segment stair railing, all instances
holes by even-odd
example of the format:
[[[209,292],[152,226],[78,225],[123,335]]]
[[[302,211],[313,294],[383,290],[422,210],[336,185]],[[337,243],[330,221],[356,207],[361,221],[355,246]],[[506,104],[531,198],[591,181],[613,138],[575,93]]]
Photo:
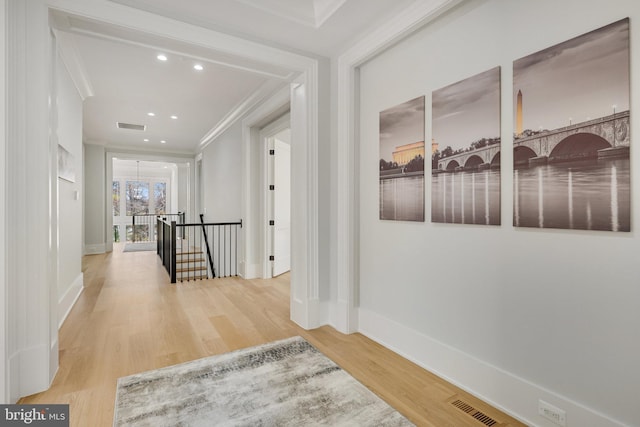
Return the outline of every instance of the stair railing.
[[[157,240],[158,228],[157,230],[156,218],[160,216],[166,219],[174,219],[179,224],[184,223],[184,212],[179,212],[176,214],[132,214],[132,242],[151,242]]]
[[[215,270],[212,258],[212,256],[209,243],[206,229],[204,219],[204,215],[200,213],[200,219],[202,227],[202,231],[206,248],[209,265],[212,276],[212,278],[216,278]]]
[[[170,277],[171,283],[176,283],[177,276],[176,271],[176,255],[177,251],[176,242],[176,231],[177,225],[175,221],[168,222],[165,218],[158,216],[156,221],[158,233],[157,246],[157,251],[158,255],[161,259],[163,265],[167,271]]]
[[[183,281],[198,280],[208,278],[238,276],[238,235],[242,226],[242,220],[234,222],[205,223],[202,215],[200,224],[179,224],[174,221],[169,222],[166,218],[158,216],[157,221],[158,237],[157,252],[171,279],[171,283],[176,283],[177,280]],[[203,258],[205,249],[207,253],[207,259]]]

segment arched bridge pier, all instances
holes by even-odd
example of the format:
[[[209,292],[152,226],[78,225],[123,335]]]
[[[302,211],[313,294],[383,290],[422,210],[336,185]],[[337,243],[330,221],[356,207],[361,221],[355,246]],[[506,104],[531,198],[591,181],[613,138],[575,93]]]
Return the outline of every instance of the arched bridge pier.
[[[446,157],[438,160],[438,171],[443,172],[452,172],[464,170],[481,170],[491,168],[496,168],[500,167],[500,143],[491,145]]]
[[[524,166],[594,158],[629,157],[630,135],[629,110],[607,116],[548,131],[543,131],[529,135],[517,137],[514,142],[514,166]],[[500,167],[500,143],[467,151],[443,158],[438,161],[438,169],[433,173],[446,172],[454,172],[464,170],[478,170]]]
[[[545,131],[531,135],[518,138],[514,141],[514,162],[516,166],[520,166],[577,160],[591,158],[624,157],[629,155],[630,138],[629,133],[629,110],[623,112],[549,131]]]

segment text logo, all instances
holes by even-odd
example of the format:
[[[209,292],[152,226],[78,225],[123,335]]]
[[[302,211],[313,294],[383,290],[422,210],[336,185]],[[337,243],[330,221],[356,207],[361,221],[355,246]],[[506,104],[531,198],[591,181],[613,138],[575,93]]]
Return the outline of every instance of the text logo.
[[[48,405],[0,405],[0,427],[28,426],[49,427],[69,427],[69,405],[64,404]]]

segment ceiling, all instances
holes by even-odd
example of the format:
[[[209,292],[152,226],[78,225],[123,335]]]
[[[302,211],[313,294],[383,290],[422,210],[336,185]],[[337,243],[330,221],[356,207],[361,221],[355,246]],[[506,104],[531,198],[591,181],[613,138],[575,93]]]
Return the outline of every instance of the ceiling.
[[[277,46],[315,54],[320,56],[331,57],[347,47],[357,36],[375,28],[416,0],[180,0],[109,0],[114,2],[204,27]]]
[[[61,54],[84,98],[83,111],[84,142],[138,150],[194,154],[221,123],[258,94],[265,96],[286,85],[293,77],[289,71],[260,63],[249,58],[236,58],[223,53],[103,23],[56,12],[53,16]],[[269,45],[312,56],[336,56],[363,33],[374,28],[414,0],[180,0],[107,0],[109,1]],[[118,129],[117,122],[143,126],[144,130]],[[195,64],[202,65],[202,70],[193,69]],[[164,61],[157,59],[160,54],[166,55]]]

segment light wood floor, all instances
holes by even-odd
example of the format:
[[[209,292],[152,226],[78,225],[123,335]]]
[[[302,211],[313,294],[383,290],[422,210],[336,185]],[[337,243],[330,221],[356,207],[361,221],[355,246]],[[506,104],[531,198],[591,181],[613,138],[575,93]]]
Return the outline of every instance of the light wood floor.
[[[45,392],[24,398],[19,403],[69,403],[71,426],[112,426],[116,382],[119,377],[298,335],[302,336],[418,426],[482,427],[490,424],[480,422],[451,404],[453,400],[461,399],[497,422],[494,426],[519,426],[523,425],[360,334],[344,335],[327,326],[307,332],[289,321],[289,276],[284,275],[272,280],[244,280],[237,278],[198,281],[172,285],[154,252],[122,252],[122,246],[116,246],[111,254],[87,256],[83,262],[85,290],[60,330],[60,367],[51,388]]]

